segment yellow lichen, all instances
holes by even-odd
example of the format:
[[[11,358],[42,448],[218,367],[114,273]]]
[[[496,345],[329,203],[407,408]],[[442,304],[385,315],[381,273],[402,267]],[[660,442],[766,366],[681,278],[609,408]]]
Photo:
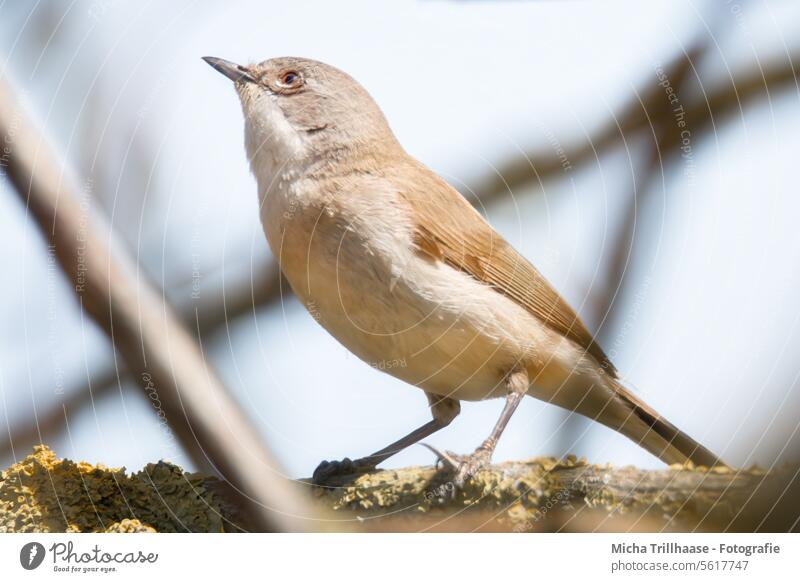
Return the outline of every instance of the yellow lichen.
[[[215,532],[224,531],[220,508],[214,495],[205,489],[203,476],[183,472],[180,468],[165,462],[150,464],[136,474],[127,474],[124,469],[59,459],[47,446],[37,446],[32,454],[0,474],[0,532],[105,532],[157,531],[164,532],[194,531]]]
[[[153,527],[143,524],[137,519],[124,519],[120,522],[115,522],[106,528],[105,533],[155,533],[156,531]]]

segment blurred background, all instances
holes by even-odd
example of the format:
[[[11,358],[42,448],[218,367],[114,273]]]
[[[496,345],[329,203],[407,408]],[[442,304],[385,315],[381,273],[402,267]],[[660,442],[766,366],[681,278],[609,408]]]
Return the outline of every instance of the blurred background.
[[[797,177],[800,144],[800,91],[795,73],[800,63],[800,5],[793,2],[540,2],[470,1],[370,2],[144,2],[97,0],[0,3],[0,70],[71,166],[86,214],[108,222],[112,246],[135,257],[139,277],[149,279],[182,316],[206,356],[292,478],[309,476],[320,460],[367,455],[430,419],[423,393],[357,360],[324,331],[281,284],[258,221],[256,188],[244,155],[242,114],[232,86],[199,59],[207,54],[245,63],[288,54],[319,59],[351,73],[373,94],[405,148],[457,187],[503,235],[542,271],[579,312],[634,390],[673,422],[735,466],[770,466],[800,459],[800,243]],[[192,470],[195,458],[160,419],[140,380],[131,379],[106,336],[85,314],[21,201],[4,176],[0,181],[0,318],[0,468],[28,454],[34,444],[45,442],[61,456],[135,469],[162,457]],[[499,444],[495,460],[573,453],[598,462],[658,467],[659,461],[616,433],[547,404],[526,398]],[[443,448],[468,453],[486,437],[504,403],[466,403],[458,420],[428,441]],[[386,462],[389,467],[433,463],[432,453],[417,445]]]

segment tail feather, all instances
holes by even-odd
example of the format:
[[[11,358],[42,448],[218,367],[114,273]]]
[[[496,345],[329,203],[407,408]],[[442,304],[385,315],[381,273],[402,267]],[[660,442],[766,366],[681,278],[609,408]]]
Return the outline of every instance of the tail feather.
[[[629,407],[635,417],[645,425],[646,431],[643,435],[641,430],[636,430],[636,423],[627,423],[620,429],[625,435],[637,441],[647,450],[668,463],[691,461],[696,465],[709,466],[727,466],[720,458],[662,417],[651,407],[635,396],[618,381],[613,379],[613,388],[618,397]]]

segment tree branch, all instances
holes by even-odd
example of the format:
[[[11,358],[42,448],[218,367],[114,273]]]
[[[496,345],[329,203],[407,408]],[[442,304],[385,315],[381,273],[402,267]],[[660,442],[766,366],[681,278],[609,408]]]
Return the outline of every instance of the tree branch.
[[[797,531],[800,518],[800,465],[788,466],[770,473],[757,469],[742,471],[674,468],[652,471],[634,468],[593,465],[570,457],[562,462],[549,457],[499,464],[482,471],[461,491],[455,491],[447,476],[427,467],[379,471],[358,477],[342,477],[328,488],[316,488],[316,496],[321,506],[331,509],[343,520],[357,519],[372,531],[678,531]]]
[[[540,458],[491,466],[477,475],[462,492],[455,491],[447,475],[427,466],[379,471],[357,477],[341,477],[328,488],[313,487],[306,483],[297,484],[299,493],[326,513],[326,530],[352,530],[353,523],[368,531],[711,531],[776,532],[797,531],[800,518],[800,465],[786,466],[768,473],[757,468],[743,471],[676,468],[648,471],[635,468],[592,465],[569,456],[566,460]],[[44,446],[0,474],[0,532],[127,531],[250,531],[250,517],[230,502],[230,487],[213,477],[183,472],[179,467],[165,462],[150,464],[134,475],[118,469],[59,459],[54,452]]]

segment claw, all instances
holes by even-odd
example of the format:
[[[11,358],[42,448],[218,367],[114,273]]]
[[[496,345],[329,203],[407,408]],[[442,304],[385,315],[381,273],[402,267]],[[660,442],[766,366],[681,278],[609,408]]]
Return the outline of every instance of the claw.
[[[421,442],[420,444],[428,449],[436,455],[438,461],[452,471],[457,471],[461,465],[460,461],[454,458],[451,454],[425,442]]]
[[[315,470],[312,476],[312,483],[319,485],[323,485],[330,479],[334,477],[345,476],[356,476],[371,471],[375,469],[375,464],[367,458],[354,460],[345,458],[340,461],[322,461]]]

